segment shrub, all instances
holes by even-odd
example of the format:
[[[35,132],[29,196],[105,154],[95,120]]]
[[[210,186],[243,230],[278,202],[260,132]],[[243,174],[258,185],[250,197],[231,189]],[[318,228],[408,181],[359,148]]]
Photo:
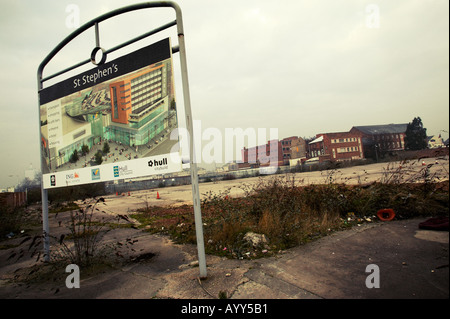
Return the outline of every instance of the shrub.
[[[26,216],[24,208],[20,207],[12,209],[8,209],[5,207],[0,207],[0,238],[3,239],[7,238],[7,235],[11,233],[14,234],[18,234],[22,228],[26,220]]]
[[[104,198],[99,198],[88,204],[82,208],[70,211],[70,219],[68,224],[66,225],[69,232],[60,236],[57,240],[57,244],[52,257],[55,261],[65,260],[71,263],[80,266],[88,266],[100,256],[99,243],[104,234],[111,229],[105,228],[106,222],[105,216],[100,219],[94,218],[94,212],[104,212],[97,208],[97,204],[104,202]]]
[[[448,214],[448,182],[427,185],[431,192],[423,193],[423,184],[395,184],[377,183],[353,186],[333,183],[302,186],[287,178],[275,177],[270,179],[260,179],[258,183],[252,186],[242,185],[246,197],[240,198],[228,198],[228,191],[217,194],[208,193],[207,197],[202,203],[202,212],[208,221],[205,227],[205,241],[208,252],[234,257],[245,256],[245,251],[252,251],[248,244],[243,240],[244,234],[250,231],[266,235],[270,241],[270,250],[275,251],[295,246],[325,235],[334,230],[338,230],[366,220],[376,220],[375,215],[378,210],[384,208],[393,208],[399,218],[408,218],[416,216],[427,216],[435,214]],[[447,188],[438,192],[439,188]]]

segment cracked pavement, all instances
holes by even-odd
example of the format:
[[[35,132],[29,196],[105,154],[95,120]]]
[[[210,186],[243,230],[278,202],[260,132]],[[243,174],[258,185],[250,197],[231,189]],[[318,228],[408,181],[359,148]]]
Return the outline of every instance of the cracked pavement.
[[[167,237],[147,234],[135,229],[118,229],[110,232],[104,240],[115,241],[132,237],[139,240],[133,245],[134,254],[143,255],[148,254],[149,258],[129,263],[114,269],[108,269],[93,276],[81,280],[79,289],[65,287],[65,270],[61,268],[62,280],[37,283],[11,282],[18,267],[26,268],[27,262],[16,264],[3,263],[0,272],[0,298],[55,298],[148,299],[152,298],[187,299],[213,299],[225,294],[230,299],[315,299],[432,298],[449,298],[448,232],[420,231],[417,226],[424,218],[368,224],[348,230],[337,232],[306,245],[290,249],[272,257],[253,260],[235,260],[207,255],[208,278],[199,281],[199,269],[195,261],[197,252],[195,245],[175,245]],[[365,269],[368,264],[379,265],[381,288],[367,288],[365,282],[367,275]],[[6,260],[7,250],[1,250],[1,259]],[[28,265],[34,263],[28,259]]]

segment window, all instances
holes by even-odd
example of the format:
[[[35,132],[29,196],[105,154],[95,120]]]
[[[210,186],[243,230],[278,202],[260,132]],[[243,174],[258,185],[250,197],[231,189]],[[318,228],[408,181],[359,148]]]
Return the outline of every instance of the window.
[[[86,130],[83,130],[73,135],[73,140],[75,140],[80,137],[83,136],[86,132]]]
[[[117,95],[116,91],[116,87],[113,86],[112,88],[113,90],[113,95],[112,99],[113,97],[114,113],[114,118],[117,119],[119,118],[118,109]]]

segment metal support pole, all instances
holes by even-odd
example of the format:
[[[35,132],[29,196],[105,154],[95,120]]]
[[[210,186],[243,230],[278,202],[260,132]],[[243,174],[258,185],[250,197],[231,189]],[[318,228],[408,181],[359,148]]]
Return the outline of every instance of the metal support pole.
[[[96,47],[100,47],[100,42],[99,29],[99,25],[97,21],[95,24],[95,37]]]
[[[182,82],[183,86],[183,93],[185,110],[186,126],[189,133],[189,144],[190,166],[192,190],[194,213],[198,253],[200,274],[200,278],[206,278],[207,276],[203,229],[200,202],[197,165],[194,159],[195,155],[192,114],[191,108],[189,87],[186,54],[184,35],[181,12],[180,8],[175,4],[174,9],[176,10],[177,18],[177,26],[180,58]]]
[[[43,181],[41,177],[41,197],[42,209],[43,231],[43,237],[44,258],[44,262],[50,262],[50,250],[49,231],[49,227],[48,204],[48,190],[44,188]],[[39,133],[39,143],[41,166],[41,174],[44,174],[43,155],[41,141],[41,136]],[[38,92],[42,90],[42,74],[38,72]],[[39,130],[41,126],[40,118],[39,119]]]
[[[50,260],[50,251],[49,230],[49,226],[48,205],[48,190],[43,188],[41,185],[42,207],[43,231],[43,235],[44,257],[44,262],[49,262]]]
[[[203,230],[203,226],[201,212],[197,165],[194,159],[195,149],[194,144],[193,129],[192,114],[190,104],[189,87],[187,77],[187,69],[184,42],[184,35],[179,35],[179,41],[180,53],[182,76],[186,123],[187,129],[189,133],[189,143],[190,165],[191,178],[193,201],[194,212],[197,243],[198,255],[199,259],[200,277],[205,278],[207,277],[205,252]]]

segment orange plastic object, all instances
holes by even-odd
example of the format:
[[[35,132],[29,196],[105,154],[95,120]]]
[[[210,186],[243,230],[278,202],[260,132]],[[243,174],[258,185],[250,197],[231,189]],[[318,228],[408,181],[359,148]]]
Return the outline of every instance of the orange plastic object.
[[[395,216],[395,211],[394,213],[393,209],[382,209],[377,212],[377,214],[378,218],[383,221],[389,221],[393,220]]]

